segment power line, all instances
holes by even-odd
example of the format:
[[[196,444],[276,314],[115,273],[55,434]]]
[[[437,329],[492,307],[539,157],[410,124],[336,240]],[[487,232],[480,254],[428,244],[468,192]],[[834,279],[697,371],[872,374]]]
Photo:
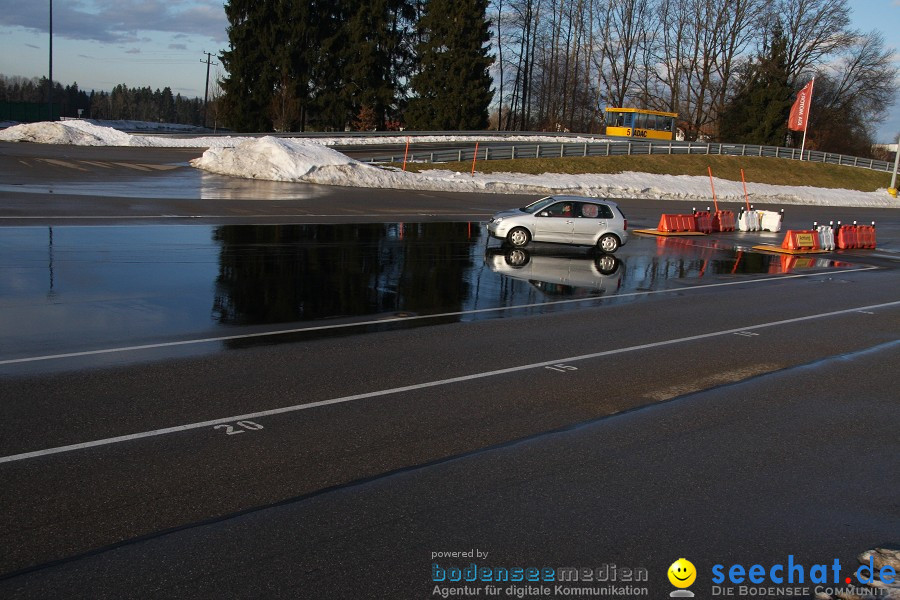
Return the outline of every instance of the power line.
[[[203,53],[206,55],[206,62],[207,67],[206,74],[206,80],[204,101],[203,110],[203,126],[206,127],[207,125],[207,108],[208,100],[209,84],[209,80],[210,68],[211,64],[218,66],[218,63],[211,63],[212,54],[204,51]]]

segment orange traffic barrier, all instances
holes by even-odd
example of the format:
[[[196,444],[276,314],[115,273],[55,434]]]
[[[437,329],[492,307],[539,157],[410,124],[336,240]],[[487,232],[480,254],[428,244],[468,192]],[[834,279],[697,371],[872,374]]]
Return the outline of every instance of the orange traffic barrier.
[[[693,215],[666,214],[662,214],[658,225],[657,230],[663,232],[688,232],[697,231],[696,222]]]
[[[859,241],[859,247],[873,249],[876,247],[876,235],[874,221],[871,226],[864,225],[858,227]]]
[[[853,225],[841,225],[839,224],[836,235],[836,246],[840,249],[853,249],[859,247],[858,243],[857,226]]]
[[[658,231],[678,231],[678,224],[677,215],[662,214],[657,228]]]
[[[791,250],[819,250],[819,237],[817,231],[807,230],[788,230],[781,246],[782,249]]]
[[[718,222],[718,231],[726,232],[729,231],[735,231],[735,216],[733,211],[729,210],[720,210],[716,212],[713,222],[714,229]]]
[[[693,215],[696,223],[697,231],[707,234],[713,232],[713,226],[711,213],[708,211],[697,211],[695,210]]]

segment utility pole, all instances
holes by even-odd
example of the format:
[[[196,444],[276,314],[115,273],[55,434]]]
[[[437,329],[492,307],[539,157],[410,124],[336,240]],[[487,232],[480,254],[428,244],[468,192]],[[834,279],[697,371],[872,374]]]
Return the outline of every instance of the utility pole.
[[[218,67],[218,63],[211,63],[212,54],[204,51],[206,58],[207,71],[206,72],[206,80],[204,101],[203,110],[203,126],[206,127],[207,125],[207,107],[208,101],[209,83],[210,65],[214,64]]]
[[[53,77],[52,73],[53,61],[52,30],[53,25],[52,8],[52,0],[49,0],[49,69],[48,92],[48,109],[49,113],[48,118],[49,122],[53,120],[53,103],[52,99],[53,87]]]

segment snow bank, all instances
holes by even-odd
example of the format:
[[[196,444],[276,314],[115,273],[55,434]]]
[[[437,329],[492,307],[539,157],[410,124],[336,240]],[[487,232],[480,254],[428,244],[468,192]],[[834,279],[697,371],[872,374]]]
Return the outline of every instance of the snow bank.
[[[704,204],[712,204],[708,176],[675,176],[628,172],[614,175],[600,174],[569,175],[565,174],[530,175],[517,173],[467,174],[443,170],[432,170],[416,173],[385,169],[356,161],[332,149],[298,140],[266,137],[245,141],[234,148],[217,148],[208,150],[199,158],[192,161],[193,166],[213,173],[245,178],[359,187],[461,192],[526,193],[544,194],[563,193],[614,198],[644,198],[693,201]],[[898,205],[884,191],[867,193],[839,189],[751,184],[750,201],[757,203],[804,204],[812,205],[892,207]],[[744,202],[743,189],[741,183],[716,179],[717,198],[731,202]]]
[[[133,136],[105,127],[100,127],[85,121],[67,121],[65,122],[49,122],[29,123],[16,125],[0,131],[0,141],[29,142],[52,144],[62,144],[88,146],[125,146],[132,145],[130,140]]]
[[[215,137],[182,138],[166,137],[154,137],[128,134],[111,127],[100,126],[87,120],[73,120],[54,122],[41,122],[16,125],[0,131],[0,141],[74,145],[83,146],[103,146],[172,147],[203,148],[225,146],[233,146],[249,138]]]
[[[87,122],[100,127],[107,127],[121,131],[139,132],[178,133],[202,133],[210,131],[203,127],[193,125],[129,120],[80,119],[68,117],[61,117],[61,121],[80,121]]]
[[[153,136],[124,133],[118,129],[145,129],[141,125],[145,125],[147,131],[162,131],[160,124],[131,121],[93,121],[85,119],[68,119],[58,122],[42,122],[12,126],[0,132],[0,141],[99,146],[134,146],[157,147],[211,148],[236,147],[244,142],[260,139],[256,137],[226,136],[214,136],[190,138],[180,138],[169,136]],[[540,143],[605,143],[612,140],[584,137],[511,135],[502,137],[478,135],[457,135],[446,136],[437,135],[433,136],[414,136],[417,143],[449,142],[474,143],[478,141],[498,141]],[[385,144],[406,144],[407,136],[401,134],[396,136],[374,137],[368,136],[338,135],[327,137],[301,138],[305,144],[327,146]]]

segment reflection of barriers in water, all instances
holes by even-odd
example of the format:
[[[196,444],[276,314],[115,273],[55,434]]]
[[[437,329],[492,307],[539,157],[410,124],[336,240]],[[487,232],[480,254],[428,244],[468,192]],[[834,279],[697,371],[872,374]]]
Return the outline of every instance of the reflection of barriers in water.
[[[737,249],[714,240],[705,239],[700,242],[688,239],[657,237],[657,257],[665,257],[671,261],[679,261],[677,270],[682,276],[693,273],[702,278],[709,268],[712,273],[737,275],[758,274],[787,274],[797,270],[844,267],[850,266],[849,263],[823,258],[791,255],[775,256],[768,254]]]
[[[486,253],[485,261],[492,271],[514,279],[526,281],[545,294],[557,296],[592,295],[615,292],[621,287],[625,266],[622,260],[612,255],[595,253],[565,254],[558,253],[550,254],[535,253],[524,249],[489,248]]]

